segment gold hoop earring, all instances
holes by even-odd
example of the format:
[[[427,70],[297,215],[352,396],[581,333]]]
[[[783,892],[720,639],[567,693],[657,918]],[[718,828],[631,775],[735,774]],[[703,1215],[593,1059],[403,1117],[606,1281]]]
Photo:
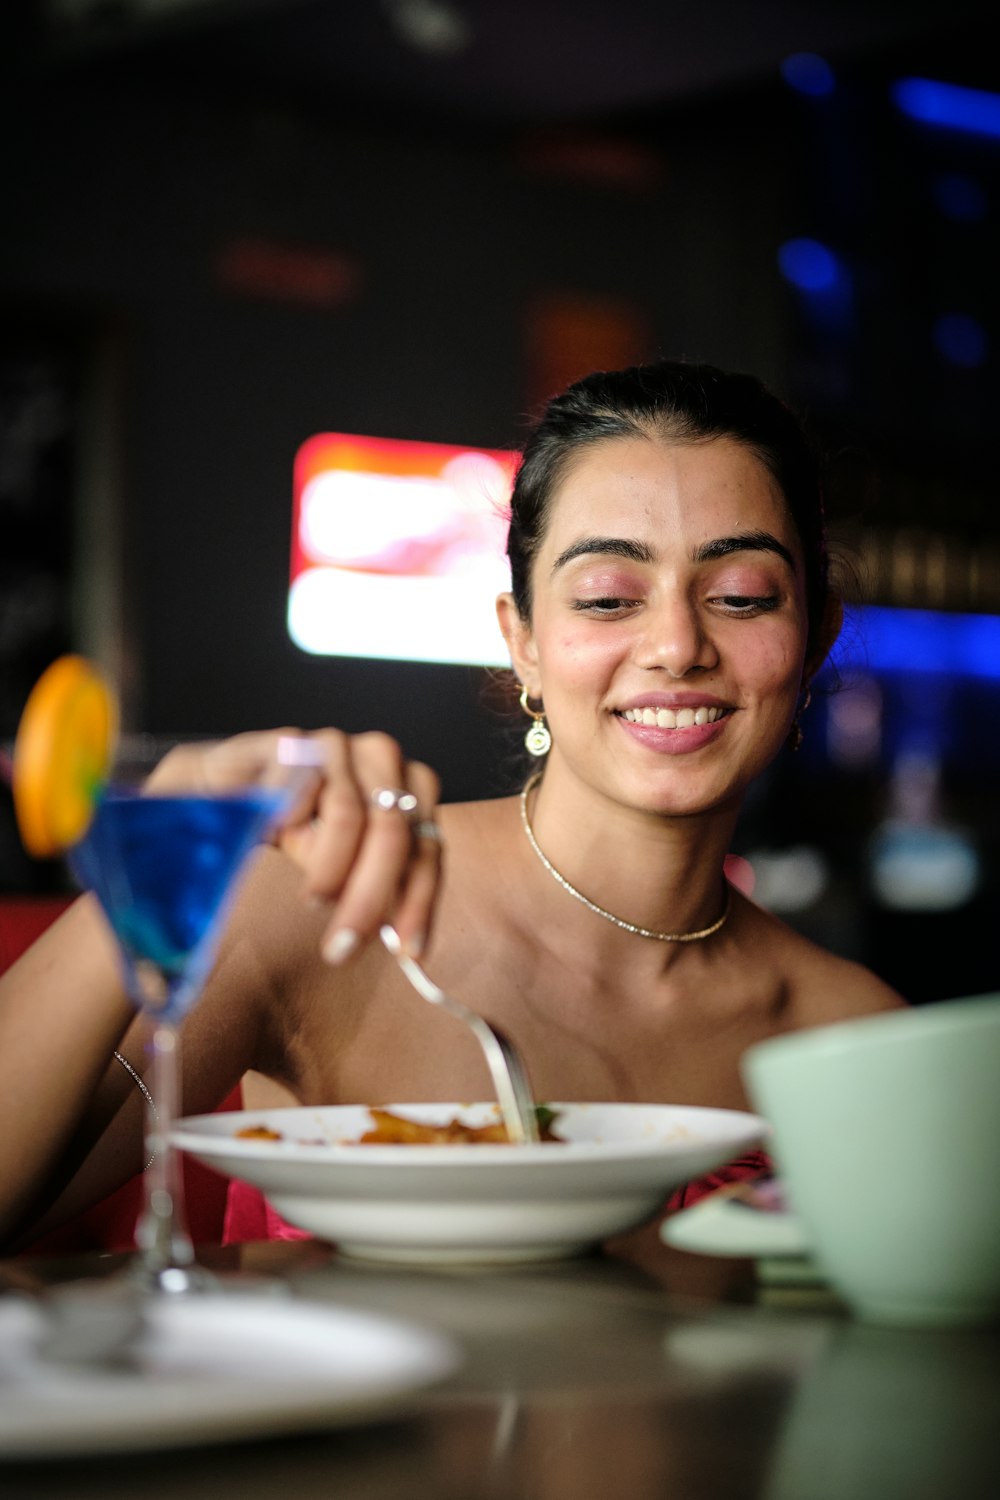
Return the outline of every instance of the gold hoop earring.
[[[528,689],[522,686],[519,702],[522,710],[532,718],[533,722],[525,734],[524,744],[529,753],[536,758],[546,755],[551,748],[552,740],[550,731],[545,721],[544,709],[536,710],[531,707],[528,701]]]
[[[797,708],[790,730],[788,742],[790,750],[794,753],[800,749],[803,742],[804,736],[800,721],[801,717],[807,710],[811,702],[811,688],[807,685],[804,691],[804,695],[801,703]]]

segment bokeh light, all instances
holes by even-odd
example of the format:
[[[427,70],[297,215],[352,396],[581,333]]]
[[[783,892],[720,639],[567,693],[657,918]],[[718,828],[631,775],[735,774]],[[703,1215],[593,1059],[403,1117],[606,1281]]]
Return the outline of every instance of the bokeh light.
[[[827,97],[833,93],[836,87],[836,80],[832,68],[820,55],[808,52],[799,52],[790,55],[781,63],[780,70],[784,81],[798,92],[815,98]]]
[[[817,240],[805,236],[785,241],[778,250],[778,262],[781,273],[789,282],[800,290],[809,293],[832,292],[844,279],[844,271],[838,258],[832,250]]]
[[[958,222],[971,223],[981,223],[987,215],[988,205],[987,195],[981,185],[973,179],[958,173],[944,173],[935,178],[932,184],[932,196],[936,208],[947,217]]]
[[[977,368],[985,362],[988,349],[988,339],[983,326],[973,317],[963,314],[949,314],[938,317],[933,326],[932,335],[935,348],[950,363],[965,368]]]

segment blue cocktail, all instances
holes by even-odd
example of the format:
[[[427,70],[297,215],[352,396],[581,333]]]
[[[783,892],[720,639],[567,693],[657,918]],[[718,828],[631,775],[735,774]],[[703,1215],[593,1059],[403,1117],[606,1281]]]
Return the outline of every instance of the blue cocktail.
[[[181,1102],[176,1028],[197,998],[212,962],[238,876],[250,851],[279,820],[291,796],[290,790],[250,787],[222,795],[162,796],[111,786],[102,794],[89,830],[72,851],[71,863],[79,881],[94,892],[118,940],[126,986],[133,1001],[153,1020],[151,1089],[147,1093],[145,1205],[137,1230],[142,1274],[148,1282],[166,1291],[190,1290],[199,1278],[193,1268],[193,1248],[184,1223],[182,1178],[178,1158],[168,1139]]]
[[[194,1286],[193,1250],[183,1222],[181,1177],[170,1139],[180,1103],[176,1028],[199,995],[211,964],[237,877],[252,847],[285,819],[308,821],[324,774],[325,754],[322,739],[304,733],[244,735],[174,761],[168,756],[141,791],[107,781],[118,744],[118,700],[98,669],[84,657],[72,654],[54,660],[31,690],[19,724],[12,762],[12,784],[19,829],[28,853],[42,858],[66,853],[79,882],[93,891],[116,936],[127,993],[152,1022],[152,1089],[121,1054],[114,1053],[141,1089],[147,1105],[147,1155],[145,1206],[137,1231],[143,1278],[151,1285],[174,1292]],[[134,769],[148,773],[150,744],[133,745]],[[202,786],[209,762],[212,794],[186,790]]]
[[[137,1006],[179,1024],[199,992],[214,957],[217,933],[224,919],[235,878],[249,852],[282,811],[284,795],[271,789],[253,788],[222,796],[144,796],[130,789],[112,788],[103,794],[89,830],[70,856],[76,877],[96,894],[121,946],[128,990]]]

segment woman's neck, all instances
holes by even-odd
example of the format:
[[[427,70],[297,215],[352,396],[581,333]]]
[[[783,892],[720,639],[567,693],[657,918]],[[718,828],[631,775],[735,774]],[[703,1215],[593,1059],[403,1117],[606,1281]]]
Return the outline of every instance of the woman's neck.
[[[582,783],[565,771],[551,766],[522,802],[526,850],[565,895],[625,931],[678,935],[707,933],[727,911],[728,893],[722,872],[739,809],[733,805],[679,816],[625,803]]]

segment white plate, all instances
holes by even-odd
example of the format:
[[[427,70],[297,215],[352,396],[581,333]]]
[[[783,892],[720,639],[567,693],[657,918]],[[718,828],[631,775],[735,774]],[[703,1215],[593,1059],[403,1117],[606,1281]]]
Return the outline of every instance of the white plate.
[[[285,1109],[215,1114],[181,1120],[172,1138],[178,1145],[217,1170],[257,1185],[287,1222],[339,1245],[346,1253],[385,1260],[490,1262],[552,1259],[577,1254],[652,1217],[674,1189],[760,1144],[770,1131],[760,1117],[733,1111],[660,1105],[601,1103],[555,1103],[557,1132],[566,1143],[533,1145],[360,1146],[356,1140],[372,1123],[366,1106]],[[443,1122],[457,1115],[473,1125],[496,1119],[495,1104],[403,1104],[388,1107],[421,1121]],[[237,1139],[237,1131],[257,1124],[282,1133],[279,1141]]]
[[[34,1353],[44,1320],[36,1303],[13,1294],[0,1301],[0,1460],[175,1447],[274,1435],[307,1428],[321,1429],[372,1420],[403,1409],[414,1393],[451,1373],[459,1363],[458,1345],[442,1335],[406,1322],[292,1298],[274,1298],[226,1292],[154,1300],[140,1351],[140,1371],[108,1371],[41,1362]]]
[[[803,1228],[791,1212],[760,1209],[722,1190],[709,1196],[665,1221],[659,1232],[664,1242],[676,1248],[709,1255],[760,1258],[804,1257],[811,1253]]]

